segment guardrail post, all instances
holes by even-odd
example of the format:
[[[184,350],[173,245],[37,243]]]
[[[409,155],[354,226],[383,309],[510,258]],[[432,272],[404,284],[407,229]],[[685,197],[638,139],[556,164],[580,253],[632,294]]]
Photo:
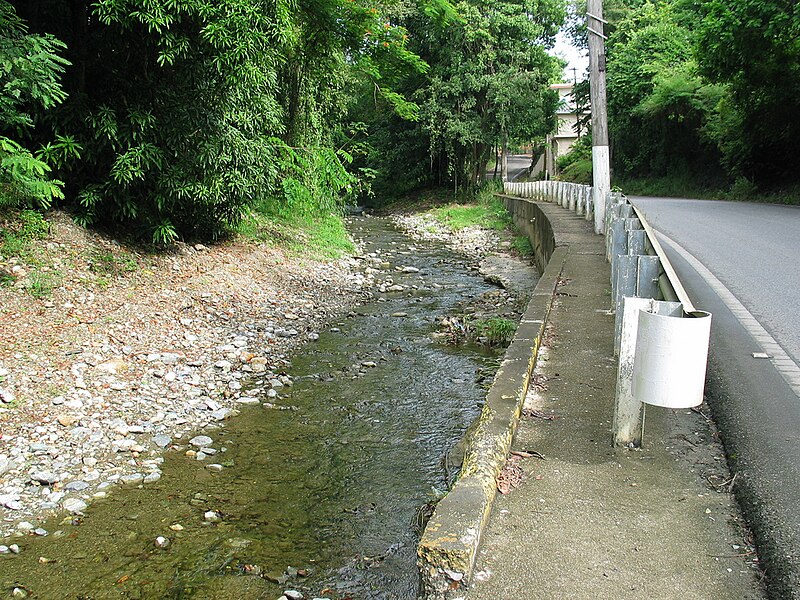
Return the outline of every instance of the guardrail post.
[[[617,379],[616,397],[613,420],[613,442],[614,446],[641,447],[645,416],[645,405],[633,395],[632,391],[636,354],[637,340],[639,332],[639,311],[653,312],[657,314],[677,317],[684,313],[681,303],[664,302],[648,299],[627,297],[623,299],[621,341]]]

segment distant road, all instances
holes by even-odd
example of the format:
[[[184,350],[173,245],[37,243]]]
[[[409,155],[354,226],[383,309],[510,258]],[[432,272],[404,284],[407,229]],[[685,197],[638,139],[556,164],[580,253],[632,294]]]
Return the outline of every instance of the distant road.
[[[530,167],[531,163],[531,156],[527,155],[509,155],[508,160],[508,180],[512,181]],[[494,172],[493,163],[492,164],[492,168],[487,171],[490,178],[493,177]],[[500,170],[498,166],[498,179],[500,175]]]
[[[736,492],[756,536],[762,560],[767,567],[771,598],[800,598],[800,367],[800,207],[700,200],[632,197],[632,201],[656,230],[667,253],[696,308],[712,312],[712,333],[706,394],[724,440],[736,478]],[[753,358],[753,353],[767,353],[771,359]]]

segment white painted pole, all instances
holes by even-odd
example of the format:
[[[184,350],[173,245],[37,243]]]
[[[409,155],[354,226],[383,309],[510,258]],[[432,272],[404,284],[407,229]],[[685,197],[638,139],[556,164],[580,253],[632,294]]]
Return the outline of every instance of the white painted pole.
[[[605,233],[605,196],[610,190],[610,158],[606,106],[606,65],[604,43],[604,27],[602,0],[587,0],[587,24],[589,33],[590,88],[591,102],[593,147],[592,151],[594,208],[594,227],[596,233]]]

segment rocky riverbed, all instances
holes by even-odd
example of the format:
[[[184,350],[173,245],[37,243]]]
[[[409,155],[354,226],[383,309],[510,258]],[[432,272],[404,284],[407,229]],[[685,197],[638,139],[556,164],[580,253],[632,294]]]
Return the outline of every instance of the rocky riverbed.
[[[273,247],[237,242],[213,246],[179,244],[173,252],[158,255],[146,254],[75,226],[65,214],[50,214],[51,234],[26,253],[26,260],[0,257],[0,265],[14,276],[13,285],[0,287],[0,489],[0,537],[12,536],[0,546],[2,554],[18,551],[13,536],[47,535],[40,522],[55,512],[82,513],[92,499],[106,496],[114,487],[147,485],[160,479],[164,450],[172,447],[198,459],[210,470],[223,468],[216,448],[196,433],[208,425],[231,418],[244,405],[269,401],[294,384],[287,372],[290,352],[319,338],[318,332],[367,296],[398,291],[381,256],[368,253],[330,263],[302,260]],[[394,217],[399,225],[420,237],[445,239],[474,263],[494,250],[506,250],[511,244],[493,233],[470,230],[456,238],[418,217]],[[47,294],[31,294],[37,276],[48,275],[60,282]],[[512,296],[504,294],[494,304],[508,304]]]

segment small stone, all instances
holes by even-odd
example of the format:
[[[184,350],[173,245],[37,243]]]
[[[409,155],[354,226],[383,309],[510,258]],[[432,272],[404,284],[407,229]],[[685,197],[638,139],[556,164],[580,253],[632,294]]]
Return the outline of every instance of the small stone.
[[[220,464],[216,463],[206,464],[206,469],[213,472],[219,472],[223,470],[223,466]]]
[[[64,489],[67,491],[83,491],[89,487],[89,483],[85,481],[81,480],[72,481],[65,485]]]
[[[71,427],[80,421],[81,417],[73,415],[60,415],[57,419],[59,424],[65,427]]]
[[[373,368],[377,367],[377,363],[373,361],[364,361],[360,364],[364,367],[369,368]]]
[[[38,536],[43,537],[44,537],[48,536],[49,532],[45,529],[40,527],[33,530],[33,533]]]
[[[15,599],[21,599],[28,598],[29,594],[24,588],[14,587],[11,596]]]
[[[121,440],[116,440],[112,441],[112,449],[116,452],[130,452],[135,451],[134,448],[138,445],[136,441],[131,439],[123,439]]]
[[[80,499],[76,498],[69,498],[64,500],[62,504],[63,508],[69,512],[74,513],[82,513],[87,507],[87,503]]]
[[[60,476],[53,472],[49,471],[35,471],[30,474],[30,479],[35,482],[39,483],[42,485],[52,485],[60,480]]]
[[[228,418],[233,415],[234,411],[228,408],[221,408],[214,411],[210,414],[211,418],[215,421],[222,421]]]
[[[140,473],[132,473],[134,474],[124,475],[119,478],[120,485],[127,486],[136,486],[142,484],[144,481],[144,474]]]
[[[284,590],[283,595],[289,600],[303,600],[304,598],[303,594],[296,590]]]
[[[242,396],[236,400],[237,403],[246,405],[249,404],[257,404],[260,402],[258,398],[253,397],[249,396]]]
[[[155,540],[155,546],[158,548],[164,549],[168,547],[170,544],[170,540],[167,538],[162,536],[158,536]]]
[[[143,482],[144,484],[148,484],[156,482],[160,479],[162,475],[160,471],[154,471],[149,473],[144,477]]]
[[[213,440],[209,436],[201,435],[193,438],[188,442],[194,446],[199,448],[211,446]]]
[[[173,353],[161,353],[160,359],[163,364],[174,364],[179,361],[180,355]]]
[[[11,552],[10,551],[9,547],[4,545],[0,545],[0,554],[8,554]]]
[[[95,368],[99,370],[112,374],[117,374],[126,370],[128,366],[126,362],[120,359],[111,359],[97,365]]]
[[[165,448],[171,444],[172,440],[170,436],[164,434],[161,434],[153,436],[152,441],[155,445],[161,448]]]
[[[20,549],[18,545],[16,544],[10,544],[8,547],[12,554],[18,554],[20,553]]]
[[[406,273],[419,273],[421,269],[414,267],[410,266],[406,266],[401,269],[401,272]]]
[[[308,339],[311,341],[318,341],[320,337],[318,333],[313,333],[313,332],[308,334]]]
[[[222,521],[221,515],[215,511],[208,511],[204,513],[204,518],[207,522],[212,523],[216,523]]]
[[[16,398],[14,394],[9,390],[5,388],[0,388],[0,402],[8,404],[12,403]]]
[[[392,317],[403,318],[408,316],[409,315],[405,312],[396,312],[391,315]]]
[[[169,527],[172,531],[180,532],[178,531],[182,531],[186,528],[180,524],[174,524]]]

